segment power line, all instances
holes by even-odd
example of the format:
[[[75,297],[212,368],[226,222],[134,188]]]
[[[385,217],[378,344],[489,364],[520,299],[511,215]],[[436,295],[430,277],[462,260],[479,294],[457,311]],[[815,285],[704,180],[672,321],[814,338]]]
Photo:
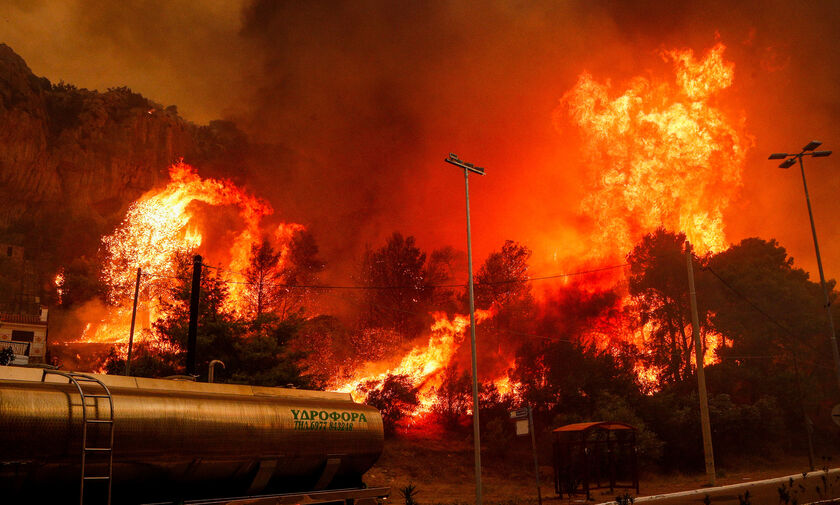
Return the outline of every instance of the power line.
[[[465,288],[466,284],[455,283],[451,284],[434,284],[419,286],[398,286],[394,285],[386,286],[342,285],[306,284],[266,283],[266,286],[296,289],[345,290],[414,290],[456,288]],[[475,286],[489,286],[533,282],[552,279],[573,277],[613,270],[629,266],[629,262],[622,264],[572,272],[533,277],[476,283]],[[245,276],[244,272],[229,270],[204,264],[203,266],[222,272]],[[238,281],[222,280],[221,282],[232,284],[254,285],[257,283]]]
[[[775,319],[754,303],[751,300],[741,293],[714,271],[711,266],[705,266],[705,270],[709,271],[714,276],[729,289],[735,294],[763,316],[769,321],[781,329],[786,334],[792,338],[796,338],[790,330]]]
[[[792,331],[778,321],[760,307],[750,299],[735,288],[718,274],[711,266],[708,265],[703,268],[708,271],[731,291],[770,322],[782,330],[783,334],[793,341],[797,341],[797,338]],[[812,345],[802,340],[812,351],[817,352]],[[819,366],[824,367],[824,365],[816,363],[810,363]],[[790,349],[786,351],[793,353]]]

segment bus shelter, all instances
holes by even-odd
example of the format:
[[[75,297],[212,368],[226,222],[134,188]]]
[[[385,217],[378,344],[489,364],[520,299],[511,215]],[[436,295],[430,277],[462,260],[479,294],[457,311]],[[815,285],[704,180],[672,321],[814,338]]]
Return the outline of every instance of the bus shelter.
[[[617,489],[634,489],[639,492],[635,427],[626,424],[615,422],[586,422],[566,425],[553,430],[554,438],[553,448],[555,481],[555,490],[558,495],[568,494],[570,496],[580,493],[585,494],[588,500],[592,490],[609,488],[611,492]]]

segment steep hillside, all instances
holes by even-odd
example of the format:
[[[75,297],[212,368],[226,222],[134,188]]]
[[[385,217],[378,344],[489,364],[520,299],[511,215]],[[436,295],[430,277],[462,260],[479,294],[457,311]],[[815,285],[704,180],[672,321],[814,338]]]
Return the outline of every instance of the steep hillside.
[[[198,126],[179,117],[175,106],[163,107],[124,87],[110,89],[104,92],[92,91],[61,82],[56,84],[31,72],[24,60],[6,45],[0,43],[0,241],[27,246],[27,254],[42,258],[58,255],[66,258],[94,252],[98,237],[118,220],[128,204],[143,192],[165,180],[167,166],[182,157],[189,162],[209,164],[224,157],[231,149],[240,149],[247,143],[241,133],[229,122],[215,121],[206,126]]]

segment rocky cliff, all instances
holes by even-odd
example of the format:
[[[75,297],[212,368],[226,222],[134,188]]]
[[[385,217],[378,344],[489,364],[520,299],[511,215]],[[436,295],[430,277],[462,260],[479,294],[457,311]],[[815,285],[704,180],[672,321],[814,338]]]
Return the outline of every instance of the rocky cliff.
[[[118,219],[127,204],[148,189],[166,180],[166,168],[180,157],[193,162],[218,157],[228,146],[242,143],[239,132],[229,123],[218,121],[206,126],[197,126],[179,117],[174,106],[165,108],[124,87],[97,92],[62,83],[55,84],[32,73],[22,58],[6,45],[0,43],[0,229],[14,229],[17,234],[31,222],[48,219],[53,215],[75,216],[104,228]]]

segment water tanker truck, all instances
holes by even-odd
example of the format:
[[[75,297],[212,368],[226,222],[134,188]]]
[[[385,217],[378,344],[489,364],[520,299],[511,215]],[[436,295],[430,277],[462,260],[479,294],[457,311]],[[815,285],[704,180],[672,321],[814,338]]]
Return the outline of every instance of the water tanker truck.
[[[377,409],[354,402],[349,394],[290,389],[77,373],[5,366],[0,368],[0,496],[3,503],[93,504],[190,503],[264,504],[333,502],[360,505],[373,505],[388,495],[388,488],[367,489],[361,476],[377,461],[383,449],[383,425]]]

